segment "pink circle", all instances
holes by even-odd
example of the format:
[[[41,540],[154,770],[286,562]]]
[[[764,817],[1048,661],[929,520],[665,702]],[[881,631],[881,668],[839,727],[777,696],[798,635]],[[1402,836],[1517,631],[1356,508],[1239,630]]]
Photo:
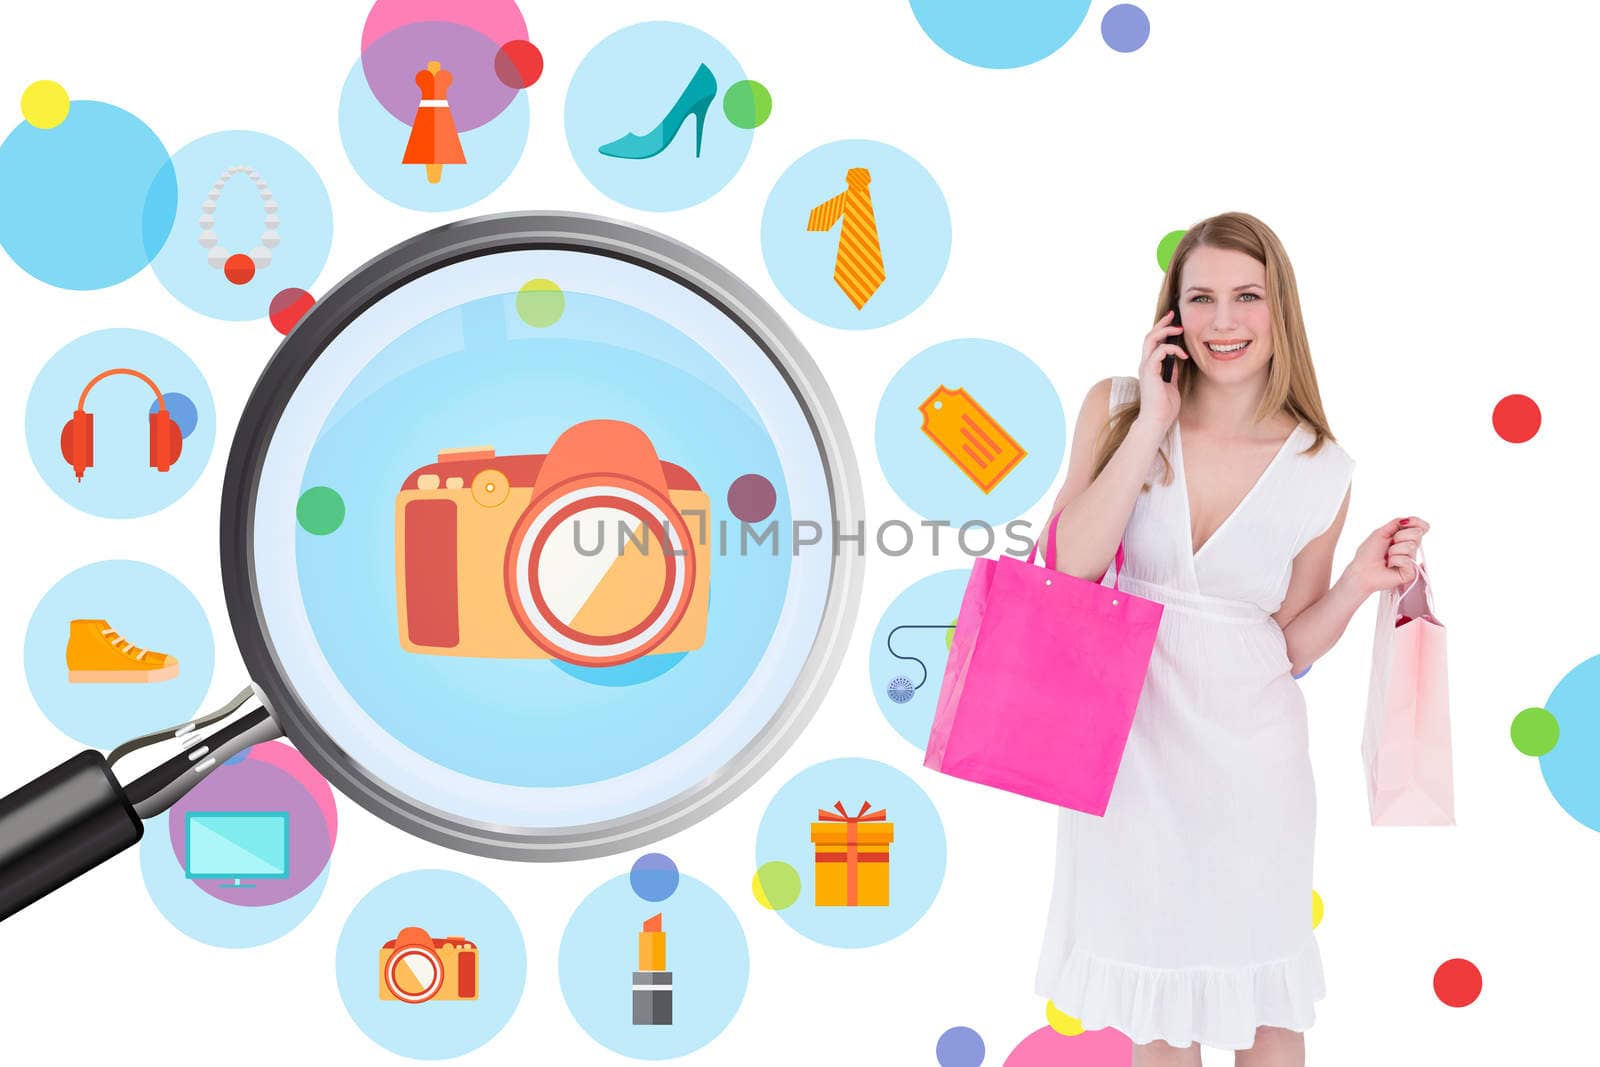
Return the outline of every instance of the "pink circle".
[[[1003,1067],[1131,1067],[1133,1046],[1128,1037],[1113,1029],[1086,1031],[1080,1035],[1068,1037],[1047,1026],[1026,1037],[1004,1061]]]
[[[168,815],[168,829],[174,860],[182,868],[185,863],[188,812],[285,812],[289,815],[288,877],[275,879],[263,878],[242,889],[229,885],[225,878],[197,877],[193,884],[208,895],[238,906],[262,907],[288,900],[313,883],[327,864],[336,838],[337,820],[332,789],[296,750],[282,742],[263,742],[248,750],[245,756],[217,768],[174,805]]]
[[[254,745],[250,750],[248,758],[255,759],[276,767],[291,777],[309,794],[319,810],[330,839],[336,839],[338,822],[334,797],[330,786],[294,748],[281,742]]]
[[[500,115],[520,91],[503,83],[496,71],[496,58],[503,42],[527,39],[526,23],[514,0],[379,0],[370,11],[362,33],[361,60],[364,77],[375,99],[388,113],[409,128],[414,123],[422,95],[416,77],[431,62],[438,61],[451,77],[445,97],[454,129],[460,134],[479,128]]]
[[[428,22],[448,22],[474,30],[479,34],[494,41],[501,42],[526,39],[528,35],[523,15],[514,0],[378,0],[370,10],[362,32],[361,48],[364,52],[379,39],[407,25]]]

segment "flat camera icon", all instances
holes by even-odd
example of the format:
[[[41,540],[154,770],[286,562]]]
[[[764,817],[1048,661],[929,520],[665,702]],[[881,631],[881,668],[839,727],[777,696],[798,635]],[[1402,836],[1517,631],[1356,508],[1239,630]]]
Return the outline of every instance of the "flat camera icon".
[[[432,1000],[445,1001],[477,1000],[478,996],[478,948],[472,941],[458,937],[435,939],[420,927],[407,927],[393,940],[386,942],[379,952],[379,999],[418,1004]]]
[[[710,568],[708,496],[684,468],[660,459],[645,432],[625,421],[594,420],[578,423],[560,434],[547,454],[497,456],[492,448],[442,450],[437,461],[408,475],[396,498],[395,547],[399,635],[405,651],[422,654],[480,657],[554,659],[582,666],[615,666],[646,655],[683,652],[703,647],[708,614]]]

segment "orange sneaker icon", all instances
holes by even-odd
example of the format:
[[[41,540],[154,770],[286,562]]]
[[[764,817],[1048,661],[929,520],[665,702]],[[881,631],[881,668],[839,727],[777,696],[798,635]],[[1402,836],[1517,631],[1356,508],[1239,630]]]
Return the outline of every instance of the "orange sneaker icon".
[[[178,661],[176,657],[139,648],[120,636],[105,620],[71,619],[66,653],[69,683],[146,683],[170,680],[178,675]]]

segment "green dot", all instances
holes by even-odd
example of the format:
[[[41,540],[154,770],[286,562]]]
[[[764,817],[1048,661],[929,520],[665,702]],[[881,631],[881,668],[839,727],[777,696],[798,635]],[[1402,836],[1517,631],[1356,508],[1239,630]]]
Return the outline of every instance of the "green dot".
[[[1530,707],[1517,714],[1511,725],[1511,738],[1516,748],[1525,755],[1540,757],[1553,750],[1559,737],[1559,725],[1555,716],[1542,707]]]
[[[565,299],[562,289],[550,279],[533,279],[522,286],[516,298],[516,308],[519,316],[525,323],[536,328],[544,328],[555,324],[563,316]]]
[[[793,866],[781,861],[771,861],[760,866],[754,876],[752,889],[757,900],[762,906],[771,910],[784,910],[797,902],[801,892],[801,878]]]
[[[753,80],[742,80],[730,86],[724,96],[723,107],[725,115],[734,126],[743,129],[753,129],[765,123],[770,115],[772,107],[772,97],[765,86]]]
[[[332,533],[340,527],[346,515],[345,503],[338,492],[326,486],[316,486],[304,491],[298,501],[296,512],[297,519],[301,527],[311,534],[320,536]]]
[[[1172,258],[1178,244],[1186,233],[1186,230],[1174,230],[1164,236],[1158,244],[1157,253],[1157,261],[1161,270],[1165,272],[1169,269]]]

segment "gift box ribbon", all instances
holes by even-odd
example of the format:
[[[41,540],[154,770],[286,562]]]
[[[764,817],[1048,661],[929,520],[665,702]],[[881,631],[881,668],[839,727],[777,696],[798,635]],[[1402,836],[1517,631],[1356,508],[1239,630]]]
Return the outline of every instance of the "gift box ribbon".
[[[824,809],[818,809],[818,820],[826,822],[844,822],[846,826],[845,855],[841,858],[846,865],[846,906],[858,905],[858,862],[867,859],[859,853],[858,842],[859,823],[864,822],[887,821],[886,809],[870,810],[870,802],[864,802],[856,816],[850,816],[840,800],[834,804],[837,814]],[[887,862],[887,854],[873,853],[870,860]],[[826,857],[829,861],[838,862],[835,857]],[[823,861],[825,857],[817,856],[818,861]]]

